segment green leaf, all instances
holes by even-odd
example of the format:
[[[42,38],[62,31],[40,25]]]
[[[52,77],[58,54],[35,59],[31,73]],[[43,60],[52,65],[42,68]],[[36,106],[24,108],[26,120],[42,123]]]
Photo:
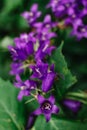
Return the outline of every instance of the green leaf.
[[[35,110],[39,107],[39,104],[38,104],[36,99],[31,96],[27,97],[24,97],[24,100],[26,107],[27,108],[29,113],[33,112]]]
[[[0,129],[3,130],[24,130],[25,120],[25,112],[24,114],[25,110],[23,109],[25,109],[23,105],[23,102],[18,102],[17,99],[18,89],[13,86],[9,81],[6,81],[6,82],[1,79],[0,80]]]
[[[62,53],[63,44],[61,44],[55,51],[51,57],[51,60],[50,58],[51,63],[54,63],[55,65],[55,73],[56,71],[59,75],[63,75],[64,78],[60,77],[62,78],[58,78],[60,79],[57,81],[55,86],[56,90],[55,93],[56,91],[56,95],[62,95],[60,94],[64,95],[64,94],[67,90],[68,89],[75,83],[76,83],[76,77],[71,74],[70,70],[69,70],[66,62],[64,57]]]
[[[36,121],[34,127],[30,130],[87,130],[87,123],[83,123],[79,121],[71,121],[69,120],[70,121],[66,120],[58,119],[56,117],[52,117],[50,121],[47,123],[46,122],[44,117],[40,116],[39,116]]]
[[[11,37],[7,36],[3,38],[0,42],[0,48],[5,49],[9,50],[8,49],[8,45],[13,45],[13,39]],[[2,49],[2,51],[3,51],[3,50]]]
[[[9,12],[13,9],[14,9],[21,4],[21,0],[9,0],[9,3],[8,0],[4,0],[5,4],[3,9],[4,11],[4,13],[8,13]]]
[[[10,54],[9,54],[8,50],[4,49],[0,49],[0,77],[6,80],[7,79],[13,80],[12,79],[13,77],[9,74],[10,70],[10,66],[11,62]]]

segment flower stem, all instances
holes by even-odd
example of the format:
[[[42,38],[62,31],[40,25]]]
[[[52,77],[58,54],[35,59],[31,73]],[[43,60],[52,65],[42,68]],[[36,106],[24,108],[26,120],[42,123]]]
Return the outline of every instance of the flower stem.
[[[35,100],[35,98],[33,98],[25,102],[25,104],[29,103]]]

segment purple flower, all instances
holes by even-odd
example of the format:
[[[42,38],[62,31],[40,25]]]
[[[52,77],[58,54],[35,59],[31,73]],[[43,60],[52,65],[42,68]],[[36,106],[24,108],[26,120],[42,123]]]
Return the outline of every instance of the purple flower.
[[[36,33],[32,33],[26,34],[27,33],[21,34],[19,38],[15,38],[14,40],[15,44],[14,48],[13,46],[8,46],[9,49],[11,53],[13,60],[18,62],[19,61],[24,61],[28,59],[30,55],[31,56],[34,56],[35,54],[35,58],[36,60],[39,59],[45,59],[43,58],[47,55],[50,55],[53,49],[54,51],[55,47],[54,46],[50,46],[50,39],[56,36],[56,34],[52,32],[48,32],[48,30],[46,29],[44,29],[43,32],[39,32],[35,34]]]
[[[15,44],[15,46],[10,46],[8,47],[11,53],[12,59],[13,59],[13,63],[11,67],[12,68],[11,73],[12,74],[14,75],[18,73],[18,74],[22,72],[24,72],[22,71],[26,68],[22,68],[27,65],[28,68],[31,63],[31,61],[33,61],[44,60],[47,55],[51,55],[51,53],[55,48],[55,46],[51,46],[50,43],[50,39],[56,36],[56,34],[52,32],[48,32],[48,30],[46,29],[44,29],[43,32],[36,33],[36,34],[32,32],[28,34],[24,33],[25,34],[21,34],[19,38],[15,38],[14,40]]]
[[[32,73],[31,78],[34,78],[43,79],[47,73],[48,69],[48,64],[46,63],[41,62],[43,61],[38,61],[37,64],[33,65],[30,66],[30,67],[33,71],[33,75]]]
[[[71,35],[74,36],[76,36],[78,40],[82,39],[83,38],[87,38],[87,24],[84,23],[84,17],[86,20],[87,13],[87,9],[82,9],[84,10],[80,10],[82,11],[77,13],[73,12],[71,16],[70,16],[65,20],[65,24],[67,25],[71,25],[72,27]]]
[[[55,80],[56,73],[54,71],[54,65],[53,65],[49,67],[47,63],[44,63],[40,61],[38,61],[36,65],[31,65],[30,67],[33,71],[33,73],[31,77],[32,78],[39,78],[42,82],[42,90],[43,92],[47,92],[52,88],[54,80]]]
[[[40,105],[40,107],[31,114],[33,115],[37,115],[44,114],[45,117],[47,122],[51,119],[51,114],[54,113],[52,114],[57,114],[59,112],[59,108],[55,105],[54,106],[55,100],[56,99],[52,96],[51,96],[47,99],[46,100],[43,96],[39,95],[38,96],[38,101]]]
[[[63,105],[67,108],[74,112],[75,113],[77,113],[81,107],[81,102],[70,99],[64,99],[63,101]]]
[[[42,81],[42,90],[43,92],[47,92],[52,88],[53,84],[56,74],[53,72],[49,72],[49,74],[48,72],[46,76]]]
[[[25,34],[21,34],[19,38],[15,38],[14,41],[16,45],[15,47],[11,46],[8,47],[11,52],[13,60],[16,61],[22,61],[26,60],[29,56],[30,55],[32,55],[34,51],[34,47],[33,49],[34,43],[35,41],[33,37],[31,39],[31,33],[30,35],[23,33]]]
[[[87,8],[87,0],[82,0],[82,3],[85,8]]]
[[[35,57],[36,62],[39,58],[40,59],[43,60],[46,56],[51,55],[52,51],[55,50],[56,47],[54,46],[50,46],[49,42],[42,42],[42,43],[36,52]]]
[[[73,28],[71,34],[72,35],[78,36],[77,37],[79,40],[83,38],[87,38],[87,25],[85,25],[81,22],[83,21],[78,20],[77,21],[76,20],[74,24],[73,22]]]
[[[72,27],[72,30],[71,35],[75,35],[79,40],[83,38],[87,38],[87,20],[85,24],[84,19],[86,19],[87,15],[87,1],[85,0],[50,0],[49,5],[48,3],[47,8],[51,7],[54,14],[57,18],[59,26],[60,24],[61,26],[61,22],[64,23],[64,27],[65,26],[67,25]],[[79,23],[79,25],[76,23],[79,21],[83,21]]]
[[[52,22],[51,17],[50,15],[46,15],[43,22],[38,22],[34,24],[34,27],[38,30],[36,31],[40,31],[45,28],[49,30],[56,26],[56,23]]]
[[[74,0],[61,0],[63,1],[59,0],[50,0],[50,2],[47,6],[47,8],[51,7],[53,12],[55,15],[56,16],[59,18],[62,17],[66,16],[68,11],[67,11],[69,7],[71,7],[74,2]]]
[[[50,1],[47,6],[47,8],[51,7],[54,11],[57,4],[58,4],[58,0],[50,0]]]
[[[12,69],[11,72],[12,75],[20,74],[25,68],[22,68],[27,65],[28,68],[31,61],[29,60],[32,60],[31,57],[33,58],[34,52],[34,46],[36,43],[36,38],[34,37],[34,33],[32,32],[28,34],[25,33],[21,34],[19,38],[18,37],[14,39],[15,45],[16,46],[8,46],[9,50],[10,50],[13,61],[12,65],[11,66]],[[27,61],[29,62],[26,62]]]
[[[21,16],[23,16],[27,21],[30,26],[34,26],[32,25],[36,22],[37,18],[39,18],[41,16],[41,12],[39,11],[38,10],[38,4],[33,4],[31,8],[30,7],[30,12],[26,11],[21,14]]]
[[[55,37],[56,37],[56,34],[54,32],[50,32],[48,29],[44,28],[45,29],[39,30],[40,31],[36,34],[38,35],[36,36],[38,40],[39,44],[37,51],[36,49],[35,57],[36,61],[39,59],[43,60],[47,55],[51,55],[51,52],[57,47],[50,45],[50,40]]]
[[[21,74],[24,70],[22,67],[22,63],[17,63],[13,62],[11,65],[11,69],[10,74],[13,75]]]
[[[32,80],[27,80],[23,82],[18,74],[17,76],[16,74],[16,82],[13,84],[18,88],[20,88],[20,91],[18,95],[18,100],[22,100],[23,96],[29,96],[31,91],[32,91],[33,89],[34,91],[37,86],[36,82]]]
[[[46,28],[43,28],[37,32],[37,39],[40,39],[38,40],[42,42],[43,40],[43,42],[48,41],[50,42],[51,39],[57,36],[55,33],[50,31]]]

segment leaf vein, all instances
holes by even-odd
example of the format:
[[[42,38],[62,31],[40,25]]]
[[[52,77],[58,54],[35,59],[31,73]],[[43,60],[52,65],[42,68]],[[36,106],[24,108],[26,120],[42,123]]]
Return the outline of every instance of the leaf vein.
[[[13,122],[15,126],[16,126],[18,130],[20,130],[20,128],[16,121],[15,120],[8,110],[6,106],[1,102],[0,103],[1,104],[5,111],[9,116]]]

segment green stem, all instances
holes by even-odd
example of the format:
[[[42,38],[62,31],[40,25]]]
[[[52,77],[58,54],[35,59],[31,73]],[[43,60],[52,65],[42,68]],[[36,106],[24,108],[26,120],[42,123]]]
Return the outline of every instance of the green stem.
[[[73,92],[75,93],[68,93],[67,96],[74,96],[78,97],[85,98],[87,99],[87,94],[83,93],[77,93]]]
[[[31,95],[32,96],[36,99],[37,99],[37,95],[34,95],[32,92]]]
[[[66,96],[67,99],[70,99],[75,100],[81,102],[82,102],[82,103],[87,105],[87,101],[85,101],[81,99],[77,99],[74,97],[72,97]]]
[[[33,98],[25,102],[25,104],[29,103],[35,100],[35,98]]]

